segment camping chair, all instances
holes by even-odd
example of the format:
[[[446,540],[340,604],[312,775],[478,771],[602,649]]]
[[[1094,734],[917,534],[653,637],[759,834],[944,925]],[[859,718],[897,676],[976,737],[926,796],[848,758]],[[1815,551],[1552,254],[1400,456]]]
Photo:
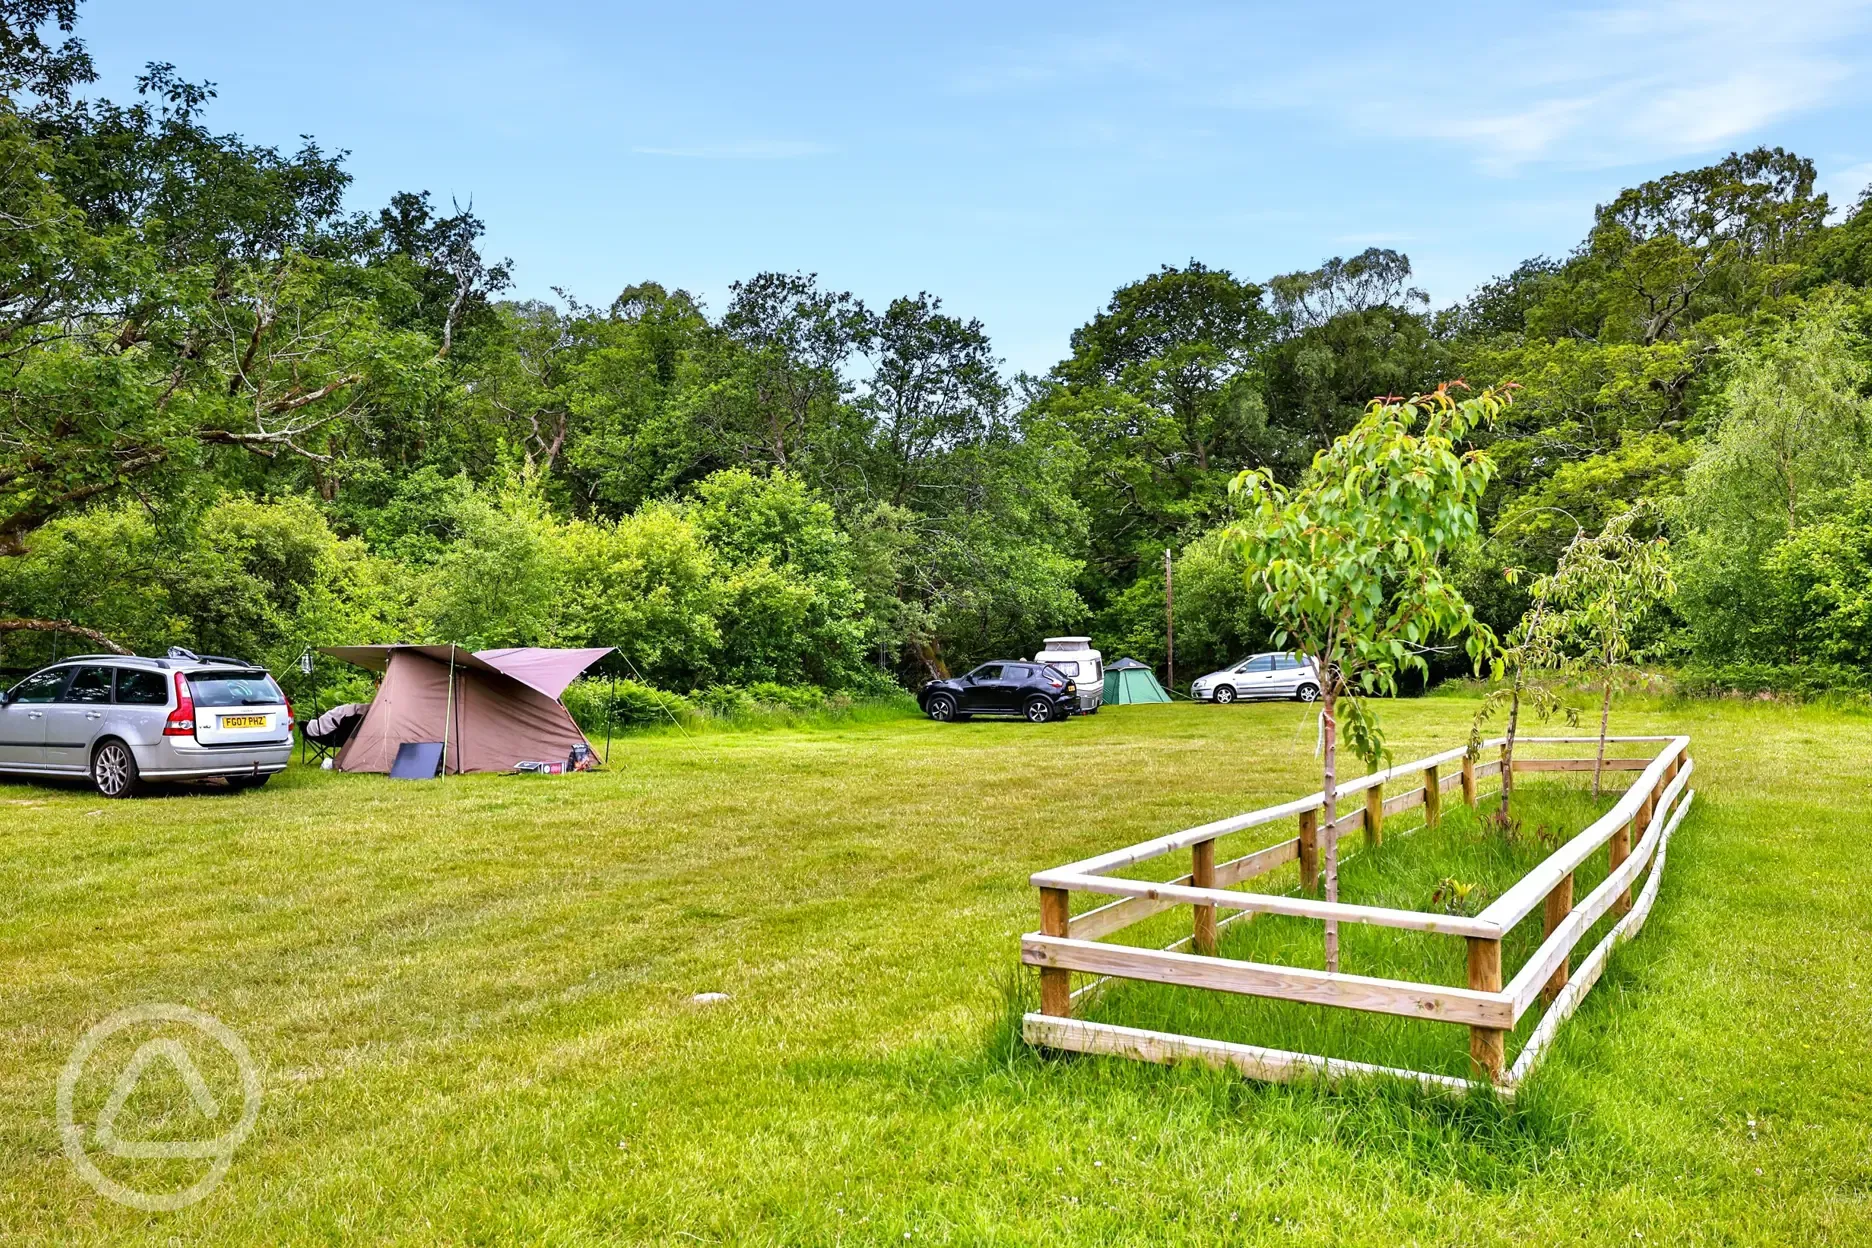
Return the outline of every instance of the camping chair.
[[[310,750],[311,761],[323,766],[325,760],[333,758],[353,736],[363,721],[366,704],[346,703],[333,708],[301,726],[302,762],[306,761],[306,750]]]

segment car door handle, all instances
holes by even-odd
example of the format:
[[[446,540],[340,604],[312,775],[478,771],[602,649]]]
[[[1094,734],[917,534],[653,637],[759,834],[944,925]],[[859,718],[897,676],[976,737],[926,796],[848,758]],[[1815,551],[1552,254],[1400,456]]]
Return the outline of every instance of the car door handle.
[[[96,711],[86,711],[84,717],[88,720],[95,720],[103,718],[102,712]]]
[[[27,711],[27,718],[38,719],[43,718],[44,712],[36,710]]]

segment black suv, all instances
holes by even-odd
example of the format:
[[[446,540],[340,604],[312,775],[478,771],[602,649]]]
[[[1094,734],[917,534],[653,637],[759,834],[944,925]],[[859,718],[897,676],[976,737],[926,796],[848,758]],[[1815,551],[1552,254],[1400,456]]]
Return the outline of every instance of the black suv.
[[[1028,661],[995,661],[980,666],[962,677],[932,681],[918,693],[919,704],[929,717],[941,722],[966,720],[975,715],[1017,715],[1037,724],[1065,718],[1079,709],[1076,682],[1050,665]]]

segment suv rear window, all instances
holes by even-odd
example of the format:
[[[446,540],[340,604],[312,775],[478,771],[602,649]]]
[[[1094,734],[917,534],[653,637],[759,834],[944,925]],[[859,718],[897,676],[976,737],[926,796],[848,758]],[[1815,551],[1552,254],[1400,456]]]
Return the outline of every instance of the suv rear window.
[[[270,675],[262,671],[248,672],[213,672],[192,674],[187,678],[195,705],[209,707],[223,707],[253,705],[279,705],[284,703],[283,694]]]

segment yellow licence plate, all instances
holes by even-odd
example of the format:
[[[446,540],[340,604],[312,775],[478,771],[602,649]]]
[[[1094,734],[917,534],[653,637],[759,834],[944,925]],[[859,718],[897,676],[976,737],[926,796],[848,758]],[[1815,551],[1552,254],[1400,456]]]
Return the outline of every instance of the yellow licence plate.
[[[219,720],[220,727],[224,729],[253,728],[264,728],[268,726],[270,717],[266,715],[235,715],[231,716],[221,716]]]

